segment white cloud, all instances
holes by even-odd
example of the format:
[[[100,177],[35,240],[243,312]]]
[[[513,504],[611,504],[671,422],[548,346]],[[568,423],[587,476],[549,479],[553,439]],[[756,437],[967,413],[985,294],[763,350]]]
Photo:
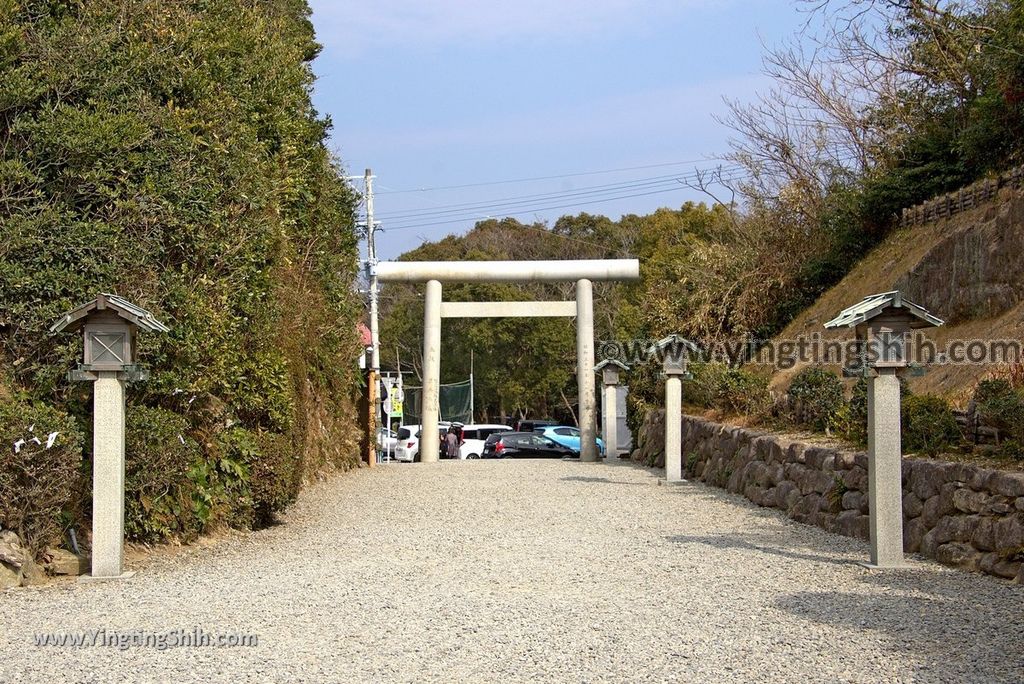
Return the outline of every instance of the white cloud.
[[[714,0],[517,0],[498,2],[475,0],[379,0],[372,2],[349,0],[312,0],[313,19],[320,41],[333,50],[354,53],[396,44],[429,47],[456,41],[474,44],[533,38],[575,38],[654,26],[669,17],[677,16],[696,6],[711,4]]]

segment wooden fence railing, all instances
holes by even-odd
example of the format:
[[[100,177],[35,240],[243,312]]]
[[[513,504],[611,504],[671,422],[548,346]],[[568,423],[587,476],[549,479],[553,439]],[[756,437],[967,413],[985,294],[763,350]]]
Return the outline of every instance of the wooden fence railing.
[[[995,198],[1001,188],[1008,187],[1020,188],[1024,183],[1024,167],[1017,167],[994,178],[983,179],[961,189],[938,197],[916,206],[902,209],[901,226],[906,227],[926,224],[943,218],[947,218],[979,206],[990,200]]]

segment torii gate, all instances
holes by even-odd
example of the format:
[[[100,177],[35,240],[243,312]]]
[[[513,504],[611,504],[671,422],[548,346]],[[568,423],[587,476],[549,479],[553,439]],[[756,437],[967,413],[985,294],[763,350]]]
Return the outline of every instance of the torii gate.
[[[581,460],[592,462],[598,459],[596,440],[596,407],[594,365],[593,294],[592,281],[622,281],[639,279],[639,261],[635,259],[610,260],[419,262],[378,262],[375,267],[376,277],[383,282],[426,282],[424,325],[422,423],[420,457],[422,462],[438,461],[438,449],[426,446],[439,444],[438,428],[442,317],[561,316],[576,316],[577,334],[577,371],[581,441]],[[572,282],[576,283],[576,302],[442,302],[442,282]]]

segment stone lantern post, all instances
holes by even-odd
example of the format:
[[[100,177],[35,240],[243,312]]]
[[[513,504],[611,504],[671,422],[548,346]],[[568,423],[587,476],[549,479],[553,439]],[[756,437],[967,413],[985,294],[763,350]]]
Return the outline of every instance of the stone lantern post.
[[[627,366],[616,360],[607,359],[601,362],[595,366],[595,371],[601,373],[603,386],[602,399],[603,435],[606,463],[619,456],[617,431],[618,419],[617,411],[618,405],[618,386],[620,382],[620,373],[630,370]]]
[[[903,544],[901,413],[899,376],[913,366],[907,346],[911,330],[943,325],[942,321],[921,307],[903,298],[898,290],[870,296],[839,313],[837,317],[825,324],[825,328],[854,328],[861,356],[857,363],[844,369],[845,374],[866,377],[868,385],[867,407],[870,562],[863,565],[870,568],[894,568],[904,565]]]
[[[682,407],[682,380],[692,378],[687,369],[690,354],[698,351],[696,345],[676,334],[672,334],[659,341],[647,350],[648,355],[656,355],[661,358],[665,383],[665,483],[676,483],[684,481],[682,475],[682,437],[681,433]]]
[[[69,371],[69,380],[93,382],[94,408],[93,453],[92,570],[90,579],[115,579],[129,577],[134,573],[123,573],[125,450],[125,382],[146,380],[149,373],[137,364],[137,334],[139,330],[150,332],[168,332],[169,328],[158,321],[147,311],[116,295],[100,294],[97,298],[74,309],[63,316],[50,327],[51,333],[82,329],[84,338],[84,362],[75,370]]]

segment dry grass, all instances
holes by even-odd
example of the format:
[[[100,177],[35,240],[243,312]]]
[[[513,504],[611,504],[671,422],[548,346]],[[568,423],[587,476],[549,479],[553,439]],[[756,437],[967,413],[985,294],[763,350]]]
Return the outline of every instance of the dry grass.
[[[996,470],[1024,472],[1024,461],[999,456],[981,449],[976,449],[969,452],[951,452],[939,454],[935,458],[931,458],[914,454],[905,454],[903,458],[963,463]]]

